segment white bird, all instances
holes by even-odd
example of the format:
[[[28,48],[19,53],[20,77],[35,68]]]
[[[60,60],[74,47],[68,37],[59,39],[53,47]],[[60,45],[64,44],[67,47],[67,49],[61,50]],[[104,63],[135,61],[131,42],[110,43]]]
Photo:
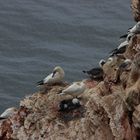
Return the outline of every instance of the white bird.
[[[117,48],[119,49],[125,46],[128,46],[129,44],[130,43],[126,40],[120,44]]]
[[[131,28],[128,30],[128,32],[133,33],[135,33],[140,32],[140,22],[137,22],[136,25],[135,25]]]
[[[129,43],[126,39],[125,41],[121,43],[118,47],[110,52],[110,56],[113,56],[119,54],[123,54],[126,50],[129,44]]]
[[[66,89],[62,91],[63,92],[59,94],[62,95],[67,95],[67,94],[72,96],[75,97],[79,96],[80,95],[85,91],[86,87],[85,83],[83,81],[81,82],[75,82],[67,88]]]
[[[120,38],[126,38],[127,36],[127,40],[130,40],[131,37],[136,34],[140,33],[140,21],[135,24],[137,25],[135,25],[131,28],[130,28],[126,34],[121,36]]]
[[[52,85],[57,83],[61,83],[62,82],[65,75],[64,71],[60,66],[56,66],[51,74],[50,74],[42,80],[36,83],[39,85],[43,85],[45,84]]]
[[[0,120],[3,119],[5,119],[10,117],[18,110],[14,107],[13,107],[6,109],[0,116]]]

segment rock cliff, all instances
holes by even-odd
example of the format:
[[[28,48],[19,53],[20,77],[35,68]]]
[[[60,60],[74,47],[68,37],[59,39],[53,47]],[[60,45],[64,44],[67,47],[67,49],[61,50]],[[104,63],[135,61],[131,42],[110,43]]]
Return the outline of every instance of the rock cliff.
[[[59,111],[59,103],[63,100],[72,98],[68,95],[64,96],[60,96],[59,93],[69,85],[67,84],[56,85],[50,88],[46,85],[43,90],[32,95],[25,97],[25,99],[21,101],[18,111],[15,112],[13,116],[0,122],[0,139],[5,140],[59,140],[101,140],[140,140],[140,35],[138,34],[132,37],[126,50],[122,55],[114,56],[112,57],[112,61],[107,60],[103,66],[104,76],[104,81],[96,82],[92,80],[86,80],[86,90],[82,96],[81,94],[80,100],[81,106],[75,109],[68,112],[63,112]],[[129,69],[125,70],[120,69],[120,64],[122,64],[126,59],[130,59],[132,62]],[[137,0],[133,0],[133,6],[132,6],[134,13],[135,13],[135,7],[138,7]],[[137,21],[140,18],[135,14],[135,16]]]
[[[133,12],[133,14],[135,21],[140,21],[140,1],[138,0],[132,0],[132,4],[131,5]]]

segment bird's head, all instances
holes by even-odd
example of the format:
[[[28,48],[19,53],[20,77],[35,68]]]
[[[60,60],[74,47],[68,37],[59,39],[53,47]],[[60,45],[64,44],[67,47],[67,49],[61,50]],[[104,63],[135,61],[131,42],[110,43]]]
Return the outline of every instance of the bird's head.
[[[52,77],[54,77],[55,73],[57,73],[57,72],[64,76],[64,71],[60,66],[56,66],[53,71],[53,73]]]

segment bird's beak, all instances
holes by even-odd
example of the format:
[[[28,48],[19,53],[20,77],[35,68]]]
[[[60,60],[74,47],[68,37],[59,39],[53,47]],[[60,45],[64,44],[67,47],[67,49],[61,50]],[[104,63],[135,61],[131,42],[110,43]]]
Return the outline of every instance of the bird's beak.
[[[56,72],[57,71],[54,71],[52,77],[54,77],[54,76]]]

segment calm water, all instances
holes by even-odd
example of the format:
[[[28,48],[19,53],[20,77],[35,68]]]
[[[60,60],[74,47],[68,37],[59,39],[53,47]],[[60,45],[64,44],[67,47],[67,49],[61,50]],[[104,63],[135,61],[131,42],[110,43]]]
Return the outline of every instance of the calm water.
[[[98,61],[102,58],[106,58],[108,52],[119,44],[119,36],[125,32],[128,28],[134,24],[130,7],[130,0],[91,0],[15,0],[0,0],[0,112],[6,108],[12,106],[18,106],[20,99],[24,98],[24,96],[32,93],[38,90],[35,84],[38,80],[42,79],[47,73],[50,73],[54,66],[59,65],[63,67],[66,73],[66,81],[72,81],[79,80],[85,77],[82,72],[83,69],[89,69],[98,65]]]

